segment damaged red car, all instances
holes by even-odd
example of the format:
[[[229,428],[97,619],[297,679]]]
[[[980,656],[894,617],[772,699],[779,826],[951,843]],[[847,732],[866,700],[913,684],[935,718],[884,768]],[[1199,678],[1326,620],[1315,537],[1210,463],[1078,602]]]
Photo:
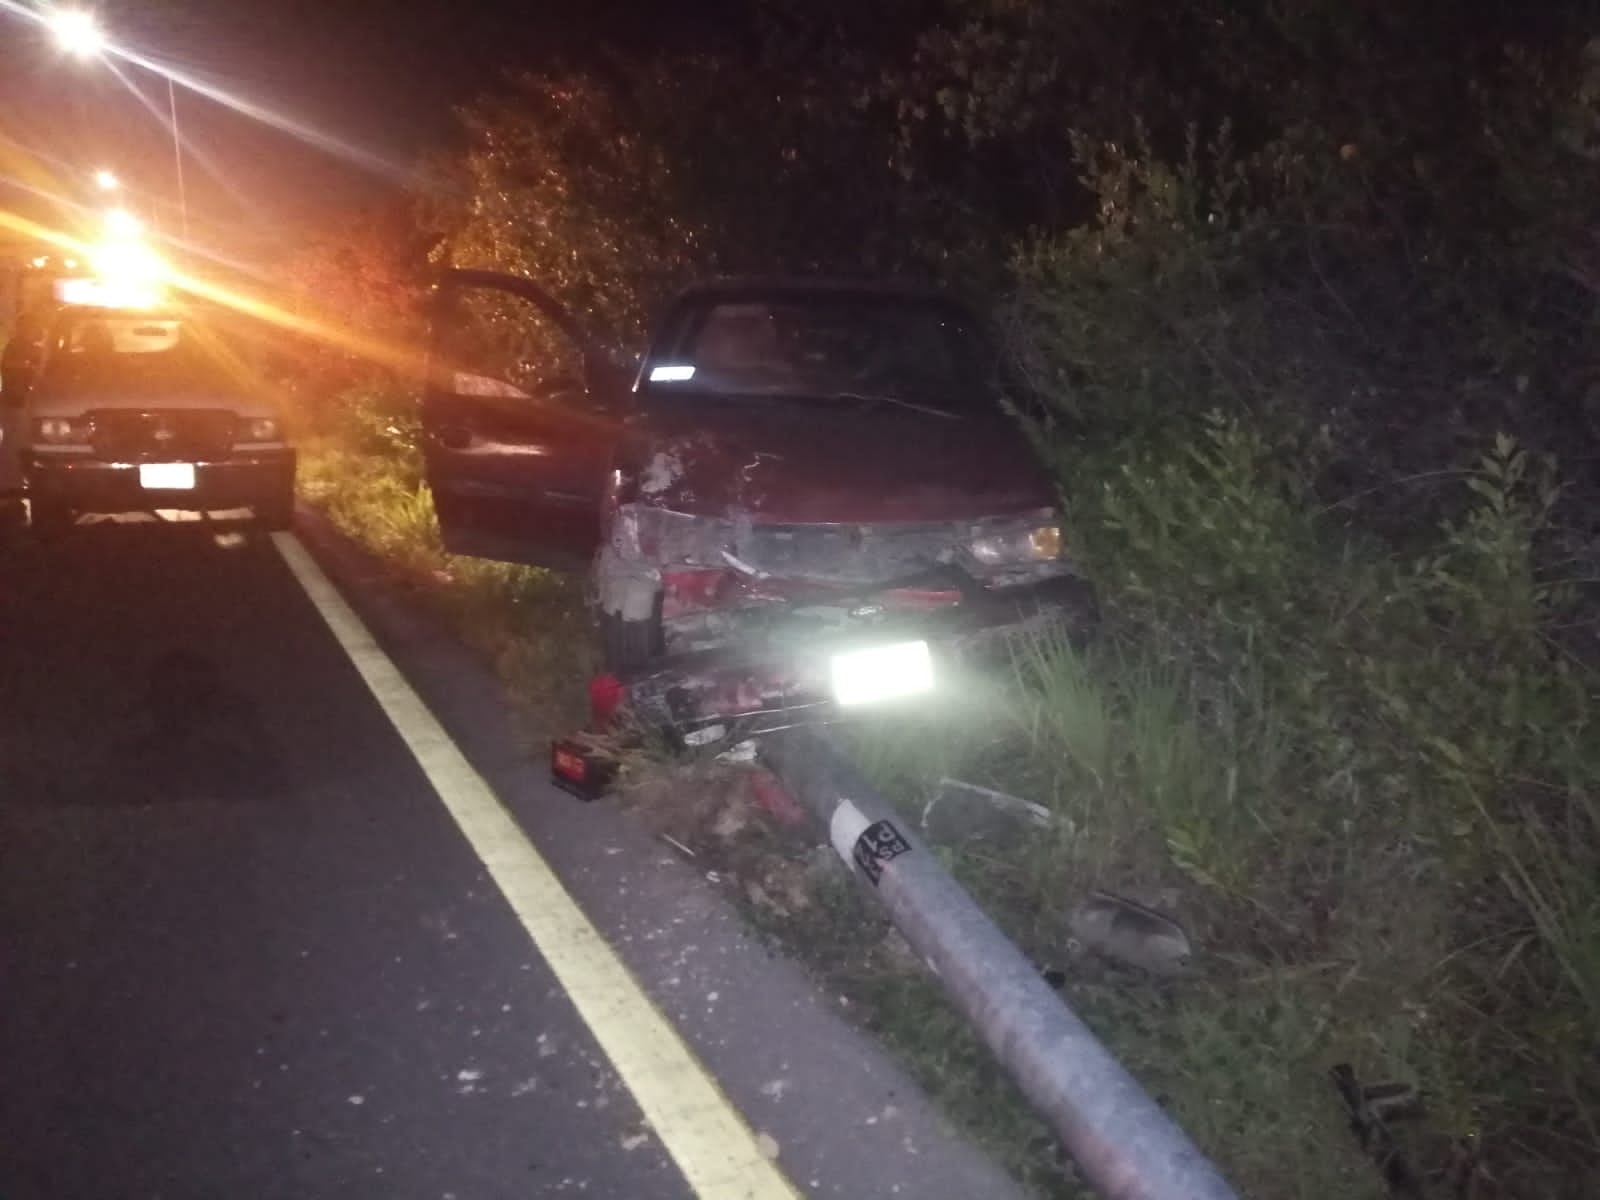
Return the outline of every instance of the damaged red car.
[[[682,728],[757,716],[773,721],[927,691],[953,661],[1026,625],[1057,623],[1080,635],[1093,620],[1094,598],[1063,545],[1054,486],[1003,406],[1007,384],[991,339],[974,313],[941,293],[908,287],[798,280],[723,282],[688,289],[669,304],[641,358],[620,368],[573,314],[524,278],[463,269],[447,273],[436,288],[430,363],[422,411],[426,470],[445,544],[451,552],[589,573],[608,668],[636,705],[658,706]]]

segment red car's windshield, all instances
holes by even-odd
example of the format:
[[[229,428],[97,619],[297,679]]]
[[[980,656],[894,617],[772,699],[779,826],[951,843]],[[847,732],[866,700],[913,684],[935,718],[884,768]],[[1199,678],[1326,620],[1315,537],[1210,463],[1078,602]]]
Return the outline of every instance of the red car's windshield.
[[[921,297],[825,294],[703,300],[680,311],[668,337],[657,347],[645,376],[649,388],[728,396],[817,398],[884,397],[956,410],[993,407],[994,357],[985,340],[958,308]]]

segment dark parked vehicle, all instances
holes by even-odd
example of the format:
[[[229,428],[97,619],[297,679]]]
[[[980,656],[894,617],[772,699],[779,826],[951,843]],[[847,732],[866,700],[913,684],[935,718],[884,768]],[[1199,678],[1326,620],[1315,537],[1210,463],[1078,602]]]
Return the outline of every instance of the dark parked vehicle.
[[[26,487],[35,526],[47,530],[71,524],[79,514],[163,510],[253,510],[256,521],[268,528],[286,528],[293,516],[295,457],[273,402],[221,319],[190,308],[145,309],[70,307],[60,310],[46,336],[42,361],[26,398]]]
[[[457,270],[439,284],[423,417],[425,465],[445,543],[453,552],[590,572],[609,668],[639,693],[652,690],[681,712],[700,717],[864,701],[926,689],[952,654],[1030,623],[1060,622],[1079,632],[1093,616],[1093,597],[1064,552],[1053,485],[1001,404],[1005,384],[993,346],[973,313],[938,293],[908,288],[798,281],[718,283],[689,290],[668,308],[638,366],[623,371],[612,364],[569,313],[524,278]]]

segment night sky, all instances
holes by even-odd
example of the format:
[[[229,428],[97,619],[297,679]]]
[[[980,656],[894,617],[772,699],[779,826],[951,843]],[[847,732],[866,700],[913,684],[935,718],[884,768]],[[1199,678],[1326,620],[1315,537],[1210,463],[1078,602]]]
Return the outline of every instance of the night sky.
[[[190,208],[197,221],[248,254],[252,246],[294,234],[332,212],[382,198],[424,150],[448,141],[454,130],[451,107],[492,86],[508,71],[585,58],[614,47],[714,36],[738,5],[710,0],[538,0],[462,3],[443,0],[123,0],[98,6],[103,25],[116,39],[188,76],[354,149],[356,163],[179,87],[179,120],[192,153],[186,160]],[[98,204],[87,176],[102,165],[123,176],[140,211],[169,221],[176,188],[171,139],[165,127],[128,89],[131,82],[165,115],[166,84],[145,68],[121,63],[122,80],[104,64],[62,58],[39,25],[14,11],[15,0],[0,0],[0,133],[7,141],[2,170],[9,184],[0,203],[36,216],[41,212],[20,182]]]

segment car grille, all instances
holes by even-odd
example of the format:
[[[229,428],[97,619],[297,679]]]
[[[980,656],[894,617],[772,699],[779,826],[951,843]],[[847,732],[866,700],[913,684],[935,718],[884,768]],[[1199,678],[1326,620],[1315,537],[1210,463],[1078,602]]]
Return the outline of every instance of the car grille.
[[[111,461],[206,461],[227,457],[234,442],[236,419],[233,413],[223,410],[108,410],[94,410],[88,414],[91,429],[90,442],[97,456]]]
[[[770,575],[844,584],[878,584],[907,578],[928,571],[947,559],[962,539],[959,528],[948,525],[887,526],[857,525],[753,525],[735,538],[736,552],[743,563]]]

